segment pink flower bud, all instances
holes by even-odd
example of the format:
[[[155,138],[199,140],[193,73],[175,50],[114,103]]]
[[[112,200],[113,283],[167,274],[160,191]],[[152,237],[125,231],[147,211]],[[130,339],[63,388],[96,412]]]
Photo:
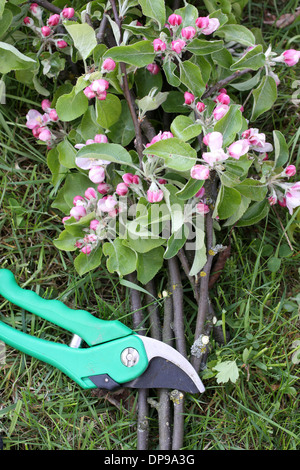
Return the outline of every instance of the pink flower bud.
[[[182,18],[181,16],[176,14],[173,14],[169,16],[168,21],[169,22],[171,26],[179,26],[182,22]]]
[[[64,8],[61,13],[64,18],[69,19],[73,17],[75,13],[75,12],[74,8],[68,7],[69,8]]]
[[[49,116],[52,121],[57,121],[59,119],[58,116],[58,115],[55,109],[51,109],[49,113]]]
[[[93,139],[88,139],[85,144],[86,145],[90,145],[94,143],[95,143]]]
[[[56,46],[60,49],[62,49],[68,47],[68,45],[66,41],[62,40],[57,40],[56,42]]]
[[[242,112],[244,112],[244,107],[242,106],[240,106],[239,110]]]
[[[96,94],[91,88],[89,85],[88,87],[86,87],[83,91],[86,97],[89,99],[95,98]]]
[[[284,171],[286,175],[286,176],[290,177],[295,175],[296,173],[296,167],[294,165],[290,165],[286,167]]]
[[[86,199],[91,200],[91,199],[95,199],[97,198],[97,194],[94,188],[90,187],[91,188],[87,188],[86,192],[85,190],[85,195]]]
[[[52,109],[51,108],[51,104],[50,100],[46,99],[45,99],[41,102],[41,106],[43,110],[43,111],[48,112],[48,110]]]
[[[239,140],[231,144],[227,149],[230,156],[238,160],[241,156],[246,154],[249,150],[249,144],[247,140],[241,139],[243,140]]]
[[[122,175],[122,178],[125,184],[128,185],[132,184],[133,183],[133,179],[134,175],[130,173],[125,173],[127,174]]]
[[[27,16],[27,18],[26,16],[23,20],[23,23],[28,26],[33,26],[34,24],[34,23],[33,19]]]
[[[90,223],[90,229],[92,230],[96,230],[100,222],[97,219],[93,219]]]
[[[154,50],[155,52],[164,51],[166,50],[166,43],[161,40],[161,39],[158,38],[154,40],[153,43]]]
[[[78,195],[74,197],[73,200],[73,204],[76,206],[79,200],[80,201],[84,201],[84,198],[82,196]]]
[[[162,178],[158,180],[158,183],[161,184],[167,184],[167,180]]]
[[[112,211],[117,204],[118,203],[116,199],[115,200],[112,195],[104,196],[104,197],[98,201],[98,209],[103,212],[108,212]]]
[[[110,189],[110,185],[106,183],[101,183],[97,186],[97,190],[100,194],[104,195],[107,194],[107,193]]]
[[[209,178],[209,169],[207,166],[203,165],[196,165],[192,167],[190,172],[191,178],[199,180],[205,180]]]
[[[227,94],[227,90],[225,88],[221,88],[219,91],[219,93],[223,93]]]
[[[108,58],[106,59],[105,59],[102,65],[102,68],[107,71],[113,71],[115,69],[116,65],[115,61],[113,59],[109,58]]]
[[[160,67],[155,63],[151,64],[150,64],[146,67],[149,72],[153,75],[155,75],[159,73],[160,69]]]
[[[163,198],[163,191],[159,189],[158,189],[155,191],[153,191],[149,189],[147,192],[147,196],[148,202],[153,203],[160,202]]]
[[[50,26],[55,26],[59,24],[60,20],[60,15],[56,14],[51,15],[48,19],[47,22],[47,24]]]
[[[193,38],[194,37],[196,33],[196,29],[192,26],[190,26],[183,28],[181,31],[181,36],[186,39],[188,40]]]
[[[48,26],[44,26],[41,28],[41,32],[44,37],[48,37],[51,33],[51,28]]]
[[[80,251],[85,254],[88,255],[90,254],[92,249],[91,246],[92,245],[87,245],[83,247]]]
[[[277,201],[277,198],[275,194],[269,197],[268,198],[269,204],[271,205],[275,205]]]
[[[64,225],[66,221],[72,218],[70,217],[72,216],[67,216],[63,218],[62,217],[62,222]]]
[[[203,102],[198,102],[196,105],[196,107],[199,113],[203,112],[204,111],[206,106],[205,105]]]
[[[195,195],[195,197],[200,198],[202,198],[204,196],[205,192],[205,188],[203,186]]]
[[[230,106],[221,104],[214,109],[213,113],[215,120],[219,120],[223,117],[224,117],[227,112],[228,112]]]
[[[40,131],[38,138],[39,136],[39,140],[46,142],[50,140],[51,140],[52,136],[52,135],[49,129],[47,128],[43,128],[41,132]]]
[[[103,167],[99,166],[95,166],[91,168],[89,172],[89,179],[94,183],[101,183],[104,181],[105,177],[105,171]]]
[[[202,34],[207,35],[211,34],[219,28],[220,24],[219,20],[216,18],[209,18],[208,26],[201,30]]]
[[[107,137],[105,136],[107,135],[101,134],[97,134],[96,136],[95,134],[94,141],[96,143],[107,143],[108,141]]]
[[[281,207],[286,207],[286,198],[284,197],[283,196],[280,200],[278,197],[278,202]]]
[[[206,28],[208,27],[209,23],[209,18],[207,17],[198,17],[195,22],[196,26],[201,29]]]
[[[185,46],[186,45],[185,41],[181,39],[177,39],[177,40],[172,41],[171,46],[173,51],[177,53],[179,55]]]
[[[207,214],[210,210],[208,205],[205,204],[200,202],[196,206],[197,212],[203,215]]]
[[[119,183],[116,188],[116,192],[119,196],[123,196],[127,194],[128,190],[128,186],[123,182],[124,183]]]
[[[186,92],[185,91],[184,96],[185,103],[186,105],[190,105],[194,102],[195,98],[195,97],[192,93]]]
[[[217,97],[216,99],[219,103],[227,105],[230,103],[230,97],[225,93],[220,93]]]
[[[109,83],[107,80],[103,79],[100,79],[93,81],[90,87],[95,93],[101,93],[108,89],[109,87]]]
[[[283,54],[283,59],[286,64],[286,65],[291,66],[296,65],[298,62],[300,58],[300,51],[298,51],[294,49],[288,49],[290,50],[286,50]]]
[[[101,92],[100,92],[96,94],[97,99],[103,101],[105,100],[107,96],[107,92],[105,91]]]
[[[206,134],[203,138],[203,143],[208,146],[212,150],[216,150],[221,148],[223,144],[223,137],[221,133],[219,132],[213,132]]]
[[[82,206],[76,206],[72,208],[70,212],[70,216],[75,218],[75,220],[79,220],[84,216],[86,215],[86,209]]]
[[[42,15],[42,10],[37,3],[32,3],[29,8],[33,16],[37,17],[41,17]]]

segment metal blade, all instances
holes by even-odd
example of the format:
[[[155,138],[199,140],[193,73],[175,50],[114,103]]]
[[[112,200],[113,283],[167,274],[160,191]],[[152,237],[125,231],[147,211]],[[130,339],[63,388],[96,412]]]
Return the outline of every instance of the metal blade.
[[[160,341],[144,336],[139,336],[143,342],[149,362],[149,366],[140,377],[121,385],[125,387],[136,388],[164,388],[175,389],[189,393],[203,393],[205,389],[203,384],[197,373],[188,360],[184,357],[176,350],[170,346]]]

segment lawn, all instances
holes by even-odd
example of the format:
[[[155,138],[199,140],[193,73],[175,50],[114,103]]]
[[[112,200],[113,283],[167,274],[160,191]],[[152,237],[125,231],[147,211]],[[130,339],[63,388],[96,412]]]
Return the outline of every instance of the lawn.
[[[298,450],[300,441],[299,384],[300,241],[300,209],[291,218],[278,204],[263,222],[253,227],[234,228],[231,233],[231,254],[217,282],[210,291],[220,329],[226,338],[222,344],[213,342],[206,366],[200,373],[207,390],[202,396],[186,396],[184,450]],[[38,145],[25,125],[25,115],[31,107],[39,107],[41,99],[33,89],[19,83],[11,73],[6,79],[6,104],[0,105],[0,172],[1,176],[0,251],[0,267],[10,269],[16,274],[24,288],[33,290],[45,298],[58,298],[72,308],[84,309],[106,320],[119,319],[130,327],[132,309],[130,304],[128,288],[120,283],[119,278],[108,272],[105,265],[81,277],[74,268],[72,253],[59,251],[52,242],[61,232],[61,213],[51,207],[57,191],[51,184],[51,175],[45,160],[45,148]],[[83,390],[59,371],[7,346],[0,359],[0,430],[6,450],[133,450],[137,447],[137,391],[108,393]],[[275,128],[285,135],[290,153],[290,162],[300,169],[299,105],[296,94],[300,86],[299,67],[281,69],[277,100],[274,107],[257,120],[257,127],[268,136]],[[296,10],[297,1],[279,2],[275,1],[262,4],[249,1],[244,9],[242,25],[262,31],[265,42],[279,48],[298,47],[300,34],[299,19],[282,28],[265,22],[267,12],[277,18]],[[15,306],[0,298],[0,317],[5,316],[13,327],[46,340],[69,343],[72,337],[69,333]],[[187,280],[183,277],[185,304],[185,327],[187,343],[191,348],[197,311]],[[159,441],[157,390],[149,390],[150,449],[157,449]],[[236,365],[239,375],[236,381],[221,382],[214,368],[220,358]],[[163,314],[162,293],[168,284],[167,270],[159,275],[157,304]],[[247,92],[241,92],[241,103],[248,99]],[[147,313],[147,299],[143,298],[143,304]],[[229,243],[227,234],[222,244]]]

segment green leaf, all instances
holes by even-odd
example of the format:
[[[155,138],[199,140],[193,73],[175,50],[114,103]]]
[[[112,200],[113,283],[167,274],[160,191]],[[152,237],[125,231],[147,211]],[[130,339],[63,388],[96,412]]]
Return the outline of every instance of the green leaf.
[[[184,141],[185,142],[194,138],[198,136],[202,132],[202,127],[200,123],[194,121],[188,116],[179,115],[175,118],[171,124],[170,129],[174,136]]]
[[[153,19],[156,20],[160,27],[160,29],[164,26],[166,19],[165,3],[164,0],[139,0],[138,2],[142,9],[143,14],[148,17]]]
[[[195,234],[196,236],[194,253],[194,258],[193,263],[191,269],[189,273],[190,276],[197,276],[199,273],[203,268],[207,260],[207,253],[206,246],[204,242],[205,238],[205,234],[204,230],[199,227],[196,227]],[[203,216],[202,219],[204,219]]]
[[[217,30],[214,34],[220,37],[224,37],[226,42],[234,41],[240,44],[247,46],[255,46],[255,38],[252,32],[247,28],[241,25],[231,24],[223,26]]]
[[[115,95],[111,94],[107,94],[106,99],[104,100],[97,100],[96,105],[96,119],[99,125],[105,129],[110,129],[111,126],[117,122],[120,116],[122,111],[122,107],[120,99]]]
[[[226,383],[230,381],[235,384],[239,377],[239,370],[237,366],[236,361],[225,361],[220,363],[213,367],[214,370],[218,371],[218,373],[216,376],[217,380],[217,383]]]
[[[200,98],[205,90],[205,83],[202,77],[201,71],[198,66],[188,60],[180,63],[180,80],[196,97]]]
[[[94,29],[86,23],[80,24],[64,24],[66,29],[72,38],[74,43],[75,48],[78,50],[81,56],[85,60],[89,56],[97,45],[96,35]]]
[[[168,239],[166,251],[165,250],[164,257],[166,259],[170,259],[177,255],[178,251],[183,247],[187,239],[188,234],[186,232],[188,231],[186,226],[182,225],[176,232],[173,232],[169,239]]]
[[[261,75],[261,71],[258,71],[254,76],[247,80],[243,80],[245,81],[231,83],[230,86],[240,91],[245,91],[253,89],[258,83],[260,80]]]
[[[249,68],[253,70],[257,70],[265,65],[266,61],[265,54],[263,53],[263,49],[261,45],[257,45],[257,46],[250,50],[230,67],[230,69],[234,71],[239,70],[243,70]]]
[[[47,164],[52,174],[52,184],[55,186],[59,184],[65,177],[68,171],[60,162],[59,159],[59,154],[57,147],[50,150],[47,155]]]
[[[7,31],[11,24],[13,19],[13,15],[11,11],[7,9],[6,8],[3,12],[2,19],[0,16],[0,37],[2,37],[6,31]]]
[[[130,45],[124,46],[117,46],[110,49],[105,53],[103,57],[105,58],[109,57],[118,62],[123,62],[132,65],[136,67],[143,67],[153,62],[155,57],[155,53],[153,47],[152,41],[144,40],[146,41],[140,41],[136,43]]]
[[[279,258],[273,257],[269,259],[267,265],[268,265],[268,269],[273,273],[277,272],[280,268],[282,260]]]
[[[128,237],[122,243],[132,249],[138,253],[146,253],[159,246],[165,243],[166,239],[155,236],[149,231],[147,229],[143,229],[142,232],[134,232],[130,231],[130,227],[137,227],[133,224],[129,224],[128,231]]]
[[[175,73],[177,69],[176,65],[173,61],[169,60],[165,60],[163,63],[163,68],[167,81],[170,85],[174,87],[178,87],[180,84],[181,83],[179,78]]]
[[[86,146],[79,150],[75,158],[88,158],[106,160],[117,163],[121,164],[132,165],[132,160],[129,152],[120,145],[111,143],[95,143]]]
[[[227,187],[225,186],[221,186],[220,195],[218,204],[217,209],[218,214],[220,219],[226,219],[232,216],[238,209],[241,203],[241,195],[236,189]]]
[[[164,159],[166,167],[174,169],[178,171],[186,171],[191,169],[195,165],[197,154],[195,150],[188,144],[179,139],[174,137],[170,139],[162,140],[151,145],[144,150],[144,154],[151,155],[155,155],[160,158]]]
[[[200,190],[204,183],[204,180],[198,180],[191,178],[190,178],[184,187],[179,191],[176,194],[177,197],[182,200],[187,200],[191,198]]]
[[[260,84],[253,92],[254,101],[253,106],[252,112],[251,121],[255,121],[260,115],[272,108],[273,105],[277,98],[277,88],[275,80],[269,76],[264,76]]]
[[[266,198],[265,200],[258,202],[256,202],[249,207],[242,217],[237,223],[238,228],[239,227],[250,226],[255,224],[267,216],[268,213],[270,208],[269,202],[268,202]]]
[[[236,212],[226,220],[226,222],[222,225],[225,227],[234,225],[244,214],[250,205],[251,199],[248,198],[244,196],[242,196],[241,199],[241,203],[238,208]]]
[[[59,97],[56,104],[56,110],[60,120],[67,122],[71,121],[79,117],[87,111],[88,107],[88,99],[83,92],[76,93],[75,86],[69,94],[65,94]]]
[[[53,240],[54,245],[59,249],[65,251],[74,251],[78,248],[75,245],[76,241],[78,237],[73,235],[69,232],[67,230],[63,230],[60,234],[58,238]]]
[[[36,63],[35,60],[23,54],[13,46],[4,42],[0,42],[0,73],[5,74],[9,73],[12,70],[22,70],[34,67]]]
[[[199,39],[195,38],[191,42],[187,44],[186,49],[197,56],[197,55],[201,55],[200,56],[214,53],[223,49],[224,44],[222,40],[208,41],[203,39]]]
[[[104,129],[97,123],[96,118],[95,105],[90,105],[84,114],[81,119],[80,125],[78,126],[77,130],[81,135],[84,141],[88,140],[89,139],[94,139],[95,134],[104,134]]]
[[[261,201],[266,197],[267,191],[268,190],[267,186],[263,184],[259,181],[248,178],[246,178],[243,182],[236,186],[235,185],[235,189],[239,191],[241,194],[250,199],[256,201]]]
[[[68,140],[66,137],[64,140],[57,145],[58,157],[60,163],[63,167],[71,169],[72,168],[77,168],[75,162],[76,151],[75,149]]]
[[[110,131],[107,135],[109,139],[114,143],[120,144],[124,147],[128,145],[132,141],[135,136],[135,130],[129,108],[127,104],[126,100],[122,100],[121,103],[122,109],[121,114],[117,122],[110,127]]]
[[[69,210],[73,207],[73,200],[76,195],[83,195],[85,191],[88,187],[92,187],[96,188],[97,185],[94,185],[86,175],[81,173],[69,173],[66,178],[65,185],[61,188],[60,192],[64,200],[67,205]]]
[[[96,249],[92,250],[90,254],[88,255],[81,253],[75,258],[74,263],[75,268],[79,275],[81,276],[94,269],[98,267],[101,263],[102,253],[102,249],[100,244]]]
[[[199,16],[197,8],[193,5],[185,2],[185,6],[181,8],[177,9],[176,9],[174,13],[179,15],[181,16],[183,21],[182,20],[181,28],[183,28],[187,26],[194,25],[197,18]]]
[[[164,112],[169,113],[178,113],[176,114],[190,113],[190,111],[189,107],[184,105],[184,98],[182,93],[178,91],[170,91],[166,100],[162,105]]]
[[[154,278],[161,268],[164,260],[163,256],[164,252],[164,247],[158,247],[146,253],[139,253],[137,260],[137,277],[138,281],[144,285]]]
[[[110,273],[116,272],[122,277],[136,270],[137,260],[137,256],[135,252],[130,248],[123,245],[122,240],[117,238],[111,242],[104,243],[103,248],[103,253],[107,258],[106,265],[107,263],[107,268]]]
[[[218,121],[214,127],[214,131],[222,133],[223,137],[223,146],[227,146],[232,143],[236,135],[241,129],[243,123],[242,118],[242,114],[240,110],[240,105],[231,105],[227,113]]]
[[[287,162],[289,158],[289,149],[285,138],[283,134],[279,131],[275,130],[274,132],[273,130],[273,136],[275,155],[275,167],[280,167],[284,166]]]

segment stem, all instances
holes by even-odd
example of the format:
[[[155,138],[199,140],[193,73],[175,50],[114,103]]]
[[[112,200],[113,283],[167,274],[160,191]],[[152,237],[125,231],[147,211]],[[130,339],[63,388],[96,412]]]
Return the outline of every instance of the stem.
[[[146,301],[148,305],[148,309],[150,320],[150,327],[151,335],[154,339],[161,340],[162,338],[161,327],[160,323],[158,303],[154,300],[157,296],[155,285],[153,279],[146,284],[145,289],[152,295],[146,295]]]
[[[177,255],[181,263],[181,265],[184,271],[192,286],[194,294],[195,299],[198,303],[199,297],[199,295],[197,287],[195,281],[194,277],[189,275],[190,269],[189,263],[185,253],[184,248],[182,248],[178,251]]]
[[[46,0],[28,0],[30,4],[31,3],[35,3],[49,11],[56,14],[60,14],[62,11],[62,9],[54,5]]]
[[[243,70],[234,72],[233,74],[218,82],[213,86],[209,88],[208,89],[202,96],[202,100],[203,99],[207,98],[212,95],[216,92],[221,88],[222,88],[227,84],[239,77],[245,74],[253,71],[253,70],[249,68]]]
[[[148,389],[140,389],[138,393],[138,405],[137,428],[137,450],[148,450],[149,429],[149,425],[148,421],[149,411],[147,399],[148,395]],[[141,301],[140,292],[134,289],[130,289],[131,307],[133,311],[132,316],[134,329],[139,331],[140,336],[145,334],[145,328],[141,329],[141,325],[143,324],[142,302]],[[136,275],[132,273],[127,276],[128,280],[133,283],[137,283]]]
[[[98,44],[102,43],[102,42],[104,38],[105,32],[105,28],[106,30],[108,20],[104,11],[103,16],[100,25],[99,29],[96,36],[97,42]]]
[[[176,349],[185,357],[187,357],[185,340],[184,327],[183,295],[183,290],[182,288],[180,271],[177,257],[174,257],[168,260],[169,276],[173,301],[174,327]],[[172,450],[178,450],[183,447],[184,427],[184,395],[177,391],[178,396],[174,401],[174,417]]]

